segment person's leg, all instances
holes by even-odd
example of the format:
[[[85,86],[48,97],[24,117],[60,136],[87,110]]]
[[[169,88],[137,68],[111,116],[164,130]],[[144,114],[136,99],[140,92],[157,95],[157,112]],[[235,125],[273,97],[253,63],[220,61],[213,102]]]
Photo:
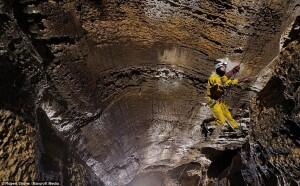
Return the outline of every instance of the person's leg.
[[[222,107],[222,103],[218,102],[216,102],[216,104],[211,108],[214,115],[216,119],[217,124],[220,125],[224,125],[225,123],[226,118],[225,118]]]
[[[213,139],[217,138],[220,134],[222,129],[222,127],[225,123],[226,119],[223,113],[222,106],[221,108],[221,104],[220,102],[216,102],[215,105],[212,106],[211,109],[213,113],[216,120],[214,123],[216,124],[216,128],[214,130],[211,136],[212,140]]]
[[[233,118],[229,110],[228,106],[224,103],[219,103],[222,105],[220,106],[222,109],[222,111],[225,117],[233,129],[237,129],[239,125],[237,121]]]

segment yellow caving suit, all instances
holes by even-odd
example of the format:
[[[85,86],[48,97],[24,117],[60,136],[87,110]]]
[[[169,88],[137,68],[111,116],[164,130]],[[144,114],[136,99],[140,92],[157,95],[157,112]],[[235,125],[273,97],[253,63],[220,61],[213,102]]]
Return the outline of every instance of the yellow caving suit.
[[[226,120],[228,121],[232,128],[236,129],[237,127],[238,129],[238,124],[233,118],[226,103],[222,100],[222,97],[225,93],[226,88],[233,85],[237,85],[239,80],[235,79],[229,79],[226,75],[222,76],[222,77],[215,73],[213,73],[210,77],[208,81],[207,94],[208,102],[209,100],[208,104],[212,111],[216,119],[218,124],[223,125],[225,124]]]

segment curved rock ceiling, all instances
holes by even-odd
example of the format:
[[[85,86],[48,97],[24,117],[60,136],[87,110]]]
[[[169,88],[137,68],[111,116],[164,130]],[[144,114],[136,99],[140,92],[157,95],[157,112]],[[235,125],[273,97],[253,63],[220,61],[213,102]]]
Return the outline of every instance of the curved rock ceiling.
[[[243,154],[249,141],[247,135],[237,135],[224,130],[221,137],[216,140],[207,140],[201,126],[202,122],[211,117],[210,109],[204,104],[207,78],[213,70],[213,59],[227,57],[243,65],[239,77],[248,75],[255,76],[261,75],[261,70],[269,65],[283,47],[284,34],[289,33],[300,3],[298,0],[242,0],[215,0],[209,1],[191,0],[144,0],[60,1],[21,0],[5,4],[4,8],[12,18],[22,34],[18,39],[11,39],[10,48],[13,53],[18,53],[19,46],[26,45],[32,56],[25,64],[32,60],[37,63],[30,64],[25,73],[36,91],[37,99],[33,98],[37,112],[37,120],[41,150],[40,155],[41,177],[45,179],[64,178],[63,184],[118,185],[207,185],[211,184],[234,185],[246,184],[240,171],[244,165]],[[236,116],[243,125],[243,129],[247,134],[250,120],[248,85],[243,85],[236,90],[232,103]],[[263,83],[258,79],[255,86],[260,90]],[[40,79],[35,79],[33,71],[39,74]],[[22,61],[25,56],[17,56],[17,60]],[[9,38],[8,30],[4,38]]]

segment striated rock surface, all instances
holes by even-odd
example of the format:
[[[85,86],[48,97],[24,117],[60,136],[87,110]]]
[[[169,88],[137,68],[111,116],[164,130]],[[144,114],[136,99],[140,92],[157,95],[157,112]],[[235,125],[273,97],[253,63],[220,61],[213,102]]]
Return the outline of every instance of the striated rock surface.
[[[34,159],[36,164],[25,165],[20,171],[29,170],[26,177],[14,177],[14,170],[10,162],[16,158],[11,151],[4,152],[11,158],[3,160],[3,169],[9,180],[35,180],[58,181],[63,185],[126,185],[131,186],[144,185],[230,185],[297,184],[299,153],[297,149],[298,140],[298,87],[299,69],[297,64],[298,54],[298,19],[293,23],[300,4],[299,0],[242,0],[187,1],[183,0],[114,0],[92,1],[70,0],[64,1],[21,0],[17,1],[1,1],[0,6],[0,56],[1,60],[0,77],[0,106],[11,111],[10,116],[19,115],[24,117],[24,128],[29,128],[35,132],[23,134],[26,140],[34,142],[30,148],[19,151],[32,152],[32,157],[17,158],[14,166],[23,161],[30,162]],[[250,89],[248,83],[231,90],[233,98],[229,100],[235,116],[243,126],[240,134],[225,128],[215,137],[210,135],[214,127],[203,128],[202,123],[212,117],[204,99],[207,79],[213,69],[213,59],[227,57],[242,65],[240,77],[247,75],[259,76]],[[258,97],[249,114],[249,90]],[[8,131],[15,131],[17,126],[4,123],[0,127]],[[4,144],[3,149],[10,147],[12,141]],[[0,135],[7,136],[12,135],[1,131]],[[5,111],[0,116],[6,118]]]
[[[300,67],[300,17],[297,17],[289,36],[289,39],[285,42],[285,46],[280,55],[277,63],[274,68],[274,72],[267,84],[259,93],[253,105],[253,129],[252,133],[253,151],[254,160],[258,171],[261,173],[258,178],[263,182],[267,182],[273,185],[300,185],[300,153],[299,155],[300,147],[300,132],[299,103],[299,89]]]
[[[0,133],[1,137],[0,142],[0,181],[32,181],[37,179],[37,175],[36,140],[35,136],[36,132],[34,128],[28,123],[24,122],[24,120],[18,116],[14,115],[12,112],[5,110],[0,110]]]

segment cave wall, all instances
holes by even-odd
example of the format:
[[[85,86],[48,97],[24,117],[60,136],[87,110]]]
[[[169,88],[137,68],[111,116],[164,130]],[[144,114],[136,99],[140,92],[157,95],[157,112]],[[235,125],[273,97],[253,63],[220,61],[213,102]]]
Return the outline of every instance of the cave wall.
[[[74,163],[64,170],[64,174],[68,175],[68,179],[63,180],[62,176],[59,180],[55,177],[47,177],[47,172],[43,170],[44,166],[41,160],[44,158],[43,154],[46,144],[41,139],[41,131],[39,125],[44,126],[39,123],[36,110],[40,92],[43,88],[47,87],[47,80],[44,68],[45,61],[40,55],[40,48],[36,48],[31,37],[22,27],[22,20],[18,20],[18,5],[19,1],[0,1],[0,100],[0,105],[1,109],[0,114],[0,143],[1,149],[0,154],[1,158],[0,167],[0,181],[14,183],[18,182],[47,181],[57,181],[63,183],[81,183],[85,185],[93,182],[92,175],[86,175],[84,164]],[[46,133],[54,130],[50,127]],[[53,138],[49,140],[53,144],[55,140]],[[69,163],[74,161],[71,157]],[[55,174],[61,175],[63,171]],[[59,159],[59,156],[52,159]],[[50,157],[54,155],[49,153]]]
[[[281,33],[289,22],[289,12],[293,11],[296,1],[260,1],[256,2],[248,1],[156,1],[152,0],[142,1],[37,1],[16,1],[16,17],[23,30],[30,35],[37,49],[45,61],[46,69],[53,92],[58,92],[60,97],[68,102],[69,107],[75,108],[80,112],[95,112],[103,103],[111,92],[111,83],[105,81],[107,76],[111,77],[111,81],[116,81],[124,75],[112,77],[111,72],[129,71],[128,67],[136,68],[142,66],[149,66],[159,64],[175,66],[185,71],[192,70],[196,73],[203,74],[203,78],[209,75],[212,69],[211,62],[215,58],[227,56],[236,59],[242,60],[245,64],[243,74],[250,74],[254,75],[274,57],[279,49],[278,43]],[[127,86],[120,87],[116,85],[113,89],[122,90]]]
[[[37,133],[35,122],[34,102],[35,98],[35,84],[40,80],[39,75],[39,59],[29,39],[22,31],[19,27],[14,17],[11,2],[1,0],[0,5],[0,50],[0,102],[1,112],[0,110],[1,120],[0,124],[1,132],[1,162],[0,181],[32,181],[37,179],[39,174],[38,169]]]
[[[1,138],[0,143],[0,181],[32,181],[38,178],[38,170],[36,158],[37,151],[36,146],[37,141],[36,138],[36,131],[31,124],[24,121],[21,117],[14,114],[10,111],[6,110],[0,110],[0,134]]]
[[[0,54],[1,58],[0,89],[1,107],[5,109],[1,114],[1,135],[9,141],[1,144],[6,149],[5,156],[11,158],[3,160],[3,181],[44,179],[49,180],[60,180],[62,184],[102,185],[99,175],[108,183],[114,180],[113,175],[119,176],[123,179],[120,184],[137,184],[144,174],[137,171],[140,167],[152,170],[167,169],[166,176],[161,176],[161,172],[153,172],[154,178],[171,179],[164,182],[174,185],[176,179],[187,185],[199,182],[199,178],[203,178],[203,184],[210,183],[205,174],[210,162],[217,158],[208,159],[199,155],[200,149],[192,149],[201,136],[199,125],[207,113],[205,107],[201,107],[206,81],[213,68],[213,62],[215,58],[227,56],[233,59],[242,61],[244,74],[255,75],[276,56],[280,48],[279,42],[282,34],[291,23],[291,14],[300,3],[296,1],[274,0],[247,1],[232,0],[226,1],[173,1],[169,0],[119,1],[80,1],[9,0],[0,2],[1,39]],[[298,127],[294,108],[282,111],[276,107],[282,104],[285,110],[296,101],[285,97],[282,92],[289,86],[281,79],[284,73],[278,77],[274,77],[258,100],[262,100],[254,110],[259,113],[261,108],[267,107],[269,111],[277,114],[288,123],[279,132],[290,135],[288,145],[294,148],[299,140],[293,129]],[[227,152],[232,165],[217,176],[212,173],[211,184],[221,183],[226,184],[230,179],[232,183],[244,183],[232,178],[236,175],[240,177],[240,170],[233,170],[240,166],[241,156],[234,149]],[[253,142],[260,141],[261,150],[270,142],[268,131],[271,125],[263,123],[266,118],[270,122],[273,115],[253,116],[257,124],[253,129],[261,133],[253,133]],[[298,53],[287,49],[298,51],[297,44],[283,43],[286,50],[282,54],[282,61]],[[25,155],[11,165],[13,153],[21,151],[23,145],[15,146],[14,141],[24,140]],[[287,157],[288,163],[297,158],[298,149],[288,154],[281,150],[272,150]],[[268,98],[268,89],[274,89],[274,82],[282,85],[280,91]],[[123,154],[115,153],[120,147],[119,138],[123,139]],[[268,100],[281,97],[278,103],[264,103],[264,99]],[[256,172],[263,170],[274,171],[274,167],[269,164]],[[28,163],[17,172],[14,167],[24,162]],[[98,159],[104,170],[97,168],[98,164],[93,161],[94,157]],[[141,162],[134,156],[136,152],[142,152]],[[188,162],[196,156],[201,164]],[[298,178],[293,175],[288,180],[292,182]],[[7,131],[16,131],[21,137],[12,134]],[[222,155],[227,143],[219,150]],[[26,133],[19,132],[19,122],[21,127]],[[258,160],[254,163],[259,165],[262,161]],[[141,120],[136,116],[145,116]],[[175,144],[173,137],[179,140]],[[281,166],[282,162],[275,160]],[[297,77],[294,75],[286,79]],[[126,118],[128,123],[122,121]],[[262,130],[259,126],[267,128]],[[217,181],[221,176],[223,180]],[[288,67],[277,67],[283,69]]]
[[[297,17],[293,25],[293,27],[275,64],[272,75],[269,79],[265,86],[258,94],[252,105],[252,124],[253,130],[251,134],[252,149],[253,157],[259,173],[259,178],[263,183],[267,183],[271,185],[299,185],[300,175],[299,153],[300,149],[300,140],[299,100],[300,55],[300,32],[299,28],[300,22],[300,17]]]
[[[199,90],[199,94],[203,94],[206,79],[213,69],[212,60],[218,57],[226,56],[243,62],[241,75],[256,75],[279,51],[279,40],[282,33],[290,23],[290,13],[294,11],[297,1],[260,1],[255,3],[251,1],[207,1],[152,1],[147,1],[23,1],[16,3],[18,20],[23,30],[31,36],[33,42],[44,61],[49,87],[43,94],[49,95],[55,99],[48,100],[49,96],[43,97],[44,107],[47,111],[56,114],[49,114],[55,123],[61,123],[55,126],[58,130],[66,132],[97,118],[114,97],[120,95],[130,87],[142,87],[142,83],[147,79],[157,76],[164,76],[169,77],[168,71],[175,69],[176,74],[185,74]],[[163,71],[167,67],[167,75],[152,73],[158,71]],[[79,122],[67,122],[62,118],[73,118]]]

